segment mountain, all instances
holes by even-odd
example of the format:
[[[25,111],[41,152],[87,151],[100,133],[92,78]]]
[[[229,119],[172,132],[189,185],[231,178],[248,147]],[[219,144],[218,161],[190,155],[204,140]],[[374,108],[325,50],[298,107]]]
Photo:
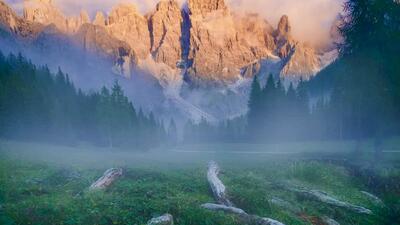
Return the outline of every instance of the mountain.
[[[254,76],[266,77],[270,73],[285,80],[292,81],[310,78],[335,58],[335,54],[326,50],[315,49],[298,41],[292,36],[289,18],[283,15],[276,29],[264,19],[256,14],[232,12],[224,0],[190,0],[181,7],[175,0],[161,0],[152,11],[145,15],[141,14],[134,4],[123,3],[116,5],[107,16],[102,12],[97,12],[92,21],[87,12],[82,11],[79,16],[67,17],[49,0],[24,0],[23,16],[19,16],[1,0],[0,1],[0,23],[3,30],[25,48],[34,49],[35,54],[48,55],[64,64],[63,59],[67,58],[85,67],[100,69],[119,75],[133,82],[140,76],[157,83],[161,89],[165,98],[162,105],[181,111],[180,116],[195,120],[207,118],[210,122],[239,116],[246,112],[245,105],[248,97],[249,81]]]

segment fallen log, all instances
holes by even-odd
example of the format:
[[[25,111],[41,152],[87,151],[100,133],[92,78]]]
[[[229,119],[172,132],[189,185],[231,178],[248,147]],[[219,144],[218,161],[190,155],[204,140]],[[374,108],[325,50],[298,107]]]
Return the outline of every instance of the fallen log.
[[[153,218],[149,221],[148,221],[147,225],[171,225],[175,224],[173,222],[173,216],[169,214],[165,214],[165,215],[155,218]]]
[[[264,225],[285,225],[280,222],[269,218],[265,218],[253,215],[251,215],[247,214],[244,210],[237,208],[219,204],[206,203],[206,204],[201,205],[201,207],[212,211],[220,211],[226,213],[233,214],[239,217],[239,219],[243,221],[243,223],[247,224]]]
[[[222,182],[218,177],[218,175],[220,171],[220,169],[217,163],[213,161],[212,161],[208,164],[207,179],[208,181],[211,189],[213,193],[215,200],[219,203],[228,206],[233,206],[233,204],[228,200],[226,192],[226,188]]]
[[[341,201],[333,197],[328,195],[327,193],[317,190],[295,190],[296,192],[297,193],[307,198],[319,201],[330,205],[347,209],[357,213],[364,214],[372,214],[372,211],[368,209],[361,206],[353,205],[353,204]]]
[[[236,215],[242,220],[244,224],[267,225],[284,225],[284,224],[272,219],[247,214],[244,210],[234,207],[230,200],[228,198],[226,194],[226,187],[218,177],[220,171],[219,167],[217,163],[212,160],[208,165],[207,179],[209,183],[215,199],[220,204],[216,204],[208,203],[201,205],[201,207],[209,210],[216,211],[220,211]]]
[[[385,206],[382,200],[376,196],[370,193],[365,191],[361,191],[362,195],[363,194],[371,200],[377,205],[381,206]]]
[[[116,180],[123,175],[123,170],[119,168],[118,169],[114,168],[110,168],[112,169],[109,169],[104,173],[102,177],[101,177],[95,182],[91,185],[89,189],[92,190],[99,190],[104,189],[110,186]]]
[[[278,184],[279,187],[294,192],[299,195],[305,198],[316,201],[322,202],[326,204],[350,210],[357,213],[364,214],[368,214],[368,215],[372,214],[372,211],[368,209],[361,206],[358,206],[347,202],[341,201],[333,197],[322,191],[316,190],[309,190],[302,188],[291,187],[286,185]]]
[[[201,206],[201,207],[212,211],[222,211],[228,213],[240,215],[248,214],[243,210],[235,207],[233,207],[219,204],[207,203],[202,205]]]

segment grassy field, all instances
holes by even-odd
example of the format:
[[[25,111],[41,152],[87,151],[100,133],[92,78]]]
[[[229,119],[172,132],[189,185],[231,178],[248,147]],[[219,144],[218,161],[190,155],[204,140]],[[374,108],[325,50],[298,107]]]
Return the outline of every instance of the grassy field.
[[[399,139],[386,141],[384,157],[380,163],[374,162],[371,142],[366,142],[363,146],[363,154],[354,159],[351,152],[355,144],[351,142],[297,143],[274,145],[224,144],[192,145],[155,149],[149,152],[104,149],[88,146],[63,147],[45,144],[0,141],[0,224],[17,224],[64,225],[82,224],[139,225],[144,224],[153,217],[168,213],[174,216],[175,224],[189,225],[227,225],[240,224],[235,216],[212,212],[200,208],[201,203],[214,202],[206,178],[206,168],[208,160],[214,160],[219,163],[223,172],[220,177],[227,187],[230,198],[236,205],[249,213],[272,218],[287,224],[322,224],[320,218],[327,216],[333,218],[341,224],[400,224],[400,191],[390,183],[383,189],[377,191],[363,176],[356,176],[346,167],[341,165],[325,163],[319,159],[341,159],[346,158],[364,165],[372,165],[379,179],[393,181],[400,180],[400,154],[395,146],[400,146]],[[300,197],[275,185],[282,182],[323,191],[341,200],[368,208],[373,211],[373,215],[360,215],[352,212]],[[88,187],[109,167],[123,167],[125,175],[106,191],[89,192]],[[380,206],[360,192],[362,191],[372,192],[383,200],[386,206]],[[272,198],[279,198],[290,204],[289,208],[270,203]]]

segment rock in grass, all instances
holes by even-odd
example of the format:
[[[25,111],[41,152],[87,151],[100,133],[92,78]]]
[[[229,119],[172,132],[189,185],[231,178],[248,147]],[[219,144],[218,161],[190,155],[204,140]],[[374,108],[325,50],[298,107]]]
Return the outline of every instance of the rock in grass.
[[[169,214],[165,214],[165,215],[155,218],[153,218],[149,221],[148,221],[147,225],[171,225],[175,224],[173,222],[173,216]]]
[[[115,169],[117,168],[112,168],[108,170],[107,170],[101,178],[100,178],[90,186],[90,190],[101,190],[106,188],[110,186],[116,180],[123,175],[123,171],[121,168]]]

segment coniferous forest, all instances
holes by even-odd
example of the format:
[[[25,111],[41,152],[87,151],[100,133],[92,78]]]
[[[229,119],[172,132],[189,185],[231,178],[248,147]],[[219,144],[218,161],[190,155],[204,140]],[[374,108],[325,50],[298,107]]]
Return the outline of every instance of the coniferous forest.
[[[146,115],[140,110],[136,110],[133,105],[124,94],[123,90],[116,80],[111,89],[104,87],[98,92],[86,93],[75,87],[70,78],[59,69],[56,74],[52,74],[46,66],[37,67],[21,55],[11,55],[5,56],[0,53],[0,134],[1,138],[52,142],[63,144],[73,145],[81,141],[89,142],[99,146],[116,147],[133,145],[145,147],[155,146],[166,138],[166,134],[161,124],[157,122],[152,114]]]
[[[278,225],[391,225],[400,224],[400,0],[331,0],[321,1],[277,0],[216,1],[206,0],[160,1],[148,14],[142,15],[142,8],[124,2],[116,6],[105,16],[102,12],[111,1],[82,2],[39,0],[24,0],[23,17],[7,6],[20,7],[21,0],[0,0],[0,48],[0,87],[0,225]],[[298,42],[294,31],[292,36],[288,16],[301,15],[300,25],[309,25],[305,17],[318,18],[317,23],[327,25],[318,15],[308,15],[307,5],[319,14],[332,10],[336,19],[328,24],[329,28],[338,24],[339,38],[332,37],[328,46],[317,47]],[[268,14],[275,13],[266,3],[281,5],[289,14],[281,17],[276,30],[269,27],[267,16],[246,11],[247,7],[260,8]],[[92,6],[91,14],[81,11],[78,17],[65,17],[55,5],[63,2],[82,8]],[[208,78],[221,76],[223,83],[198,82],[203,65]],[[109,81],[112,72],[116,82],[90,91],[82,88]],[[230,10],[235,3],[243,4],[243,12]],[[71,50],[75,60],[66,50],[76,44],[79,51]],[[312,26],[313,36],[324,29]],[[7,46],[14,37],[19,46]],[[343,9],[336,11],[331,6],[338,6],[343,3]],[[37,30],[38,37],[29,36]],[[148,1],[132,1],[141,4]]]
[[[249,109],[247,117],[226,122],[216,127],[204,121],[198,125],[189,124],[187,129],[192,133],[197,134],[195,140],[229,140],[265,142],[293,141],[304,140],[354,140],[359,141],[370,138],[374,139],[378,151],[384,138],[400,134],[400,44],[400,5],[393,0],[374,1],[352,0],[346,2],[344,6],[345,16],[343,23],[339,28],[344,40],[336,45],[339,51],[339,58],[309,81],[300,80],[296,87],[292,84],[285,88],[281,81],[269,75],[265,87],[261,87],[257,76],[253,81],[248,105]],[[206,130],[213,130],[212,134]]]

